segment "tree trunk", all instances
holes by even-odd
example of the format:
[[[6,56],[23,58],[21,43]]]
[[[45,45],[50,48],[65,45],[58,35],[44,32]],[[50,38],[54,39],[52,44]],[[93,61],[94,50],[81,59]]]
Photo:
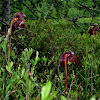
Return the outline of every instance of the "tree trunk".
[[[9,21],[10,13],[10,0],[2,0],[2,18],[3,22],[7,22],[5,23],[9,24],[10,20]],[[2,25],[2,32],[3,32],[7,33],[8,27],[7,25],[3,24]]]

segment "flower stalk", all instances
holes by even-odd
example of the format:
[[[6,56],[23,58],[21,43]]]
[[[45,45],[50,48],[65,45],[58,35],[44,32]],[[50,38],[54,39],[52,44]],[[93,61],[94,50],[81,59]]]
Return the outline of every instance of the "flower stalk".
[[[65,65],[65,88],[66,98],[67,100],[68,92],[68,88],[67,83],[68,79],[67,74],[67,65],[68,61],[75,64],[77,63],[77,55],[73,54],[75,53],[70,50],[68,51],[67,52],[62,54],[60,57],[60,64],[63,68]]]
[[[5,100],[5,96],[6,86],[6,82],[7,72],[6,67],[9,63],[10,58],[10,54],[11,42],[11,33],[13,29],[15,32],[15,29],[20,28],[24,28],[25,26],[24,21],[26,21],[22,19],[25,17],[26,17],[24,13],[20,12],[19,12],[15,14],[12,20],[10,25],[10,29],[8,29],[7,37],[6,46],[5,60],[5,65],[4,70],[5,68],[4,79],[4,100]],[[8,46],[8,44],[9,44],[9,45]],[[8,49],[8,47],[9,47],[9,48]]]
[[[10,58],[10,54],[11,42],[11,37],[12,27],[13,23],[17,21],[18,18],[16,18],[12,20],[10,26],[10,32],[8,32],[9,39],[9,43],[8,56],[8,63]]]
[[[68,94],[68,93],[67,80],[68,80],[67,75],[67,65],[68,59],[66,58],[70,56],[70,54],[66,54],[65,57],[65,76],[66,82],[65,83],[65,87],[66,99]]]

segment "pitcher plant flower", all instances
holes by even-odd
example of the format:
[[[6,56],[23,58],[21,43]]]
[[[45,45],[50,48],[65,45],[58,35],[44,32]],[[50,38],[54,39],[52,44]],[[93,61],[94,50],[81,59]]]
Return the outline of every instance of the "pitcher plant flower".
[[[8,65],[10,57],[10,53],[11,41],[11,32],[16,30],[18,28],[24,28],[25,26],[24,22],[25,22],[24,18],[27,16],[22,12],[17,12],[13,17],[11,22],[10,25],[10,29],[8,29],[7,37],[6,48],[5,61],[5,68],[4,81],[4,98],[5,98],[6,84],[6,76],[7,78],[6,73],[7,73],[6,69],[6,65]],[[8,46],[8,42],[9,44],[9,49]]]
[[[18,28],[25,28],[25,22],[24,24],[25,20],[24,18],[27,16],[22,12],[18,12],[13,16],[13,20],[16,19],[18,19],[13,23],[12,27],[12,31],[14,31]]]
[[[99,30],[99,24],[98,23],[94,23],[92,27],[91,25],[88,29],[88,33],[91,35],[89,36],[94,35],[95,35],[95,39],[94,37],[95,40],[97,36],[97,32],[95,32]]]
[[[12,19],[10,26],[10,32],[8,32],[9,36],[9,46],[8,55],[8,59],[10,58],[10,54],[11,40],[11,31],[14,31],[19,28],[25,28],[25,22],[24,24],[25,20],[24,18],[27,16],[22,12],[18,12],[16,13],[15,14]]]
[[[78,63],[77,62],[77,55],[72,51],[70,50],[64,53],[60,56],[60,66],[64,67],[65,65],[65,79],[66,81],[65,86],[66,90],[65,88],[66,95],[66,99],[68,94],[67,82],[68,78],[67,80],[67,65],[68,61],[74,64]]]

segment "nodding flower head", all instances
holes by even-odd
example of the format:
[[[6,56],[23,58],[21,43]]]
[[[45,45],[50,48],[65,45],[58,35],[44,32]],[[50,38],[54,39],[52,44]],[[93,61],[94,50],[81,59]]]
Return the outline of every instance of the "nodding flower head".
[[[24,28],[25,26],[25,22],[24,24],[25,20],[24,18],[27,16],[22,12],[19,12],[15,13],[15,15],[13,17],[14,22],[12,26],[12,30],[14,31],[18,28]]]
[[[97,32],[95,32],[99,30],[99,24],[98,23],[94,23],[92,27],[91,25],[88,30],[88,32],[90,35],[90,36],[94,34],[96,36],[97,36]]]
[[[98,31],[99,29],[99,24],[96,23],[92,26],[94,26],[93,29],[94,31]]]
[[[68,64],[68,61],[73,63],[76,64],[77,62],[77,55],[72,51],[70,50],[64,53],[60,56],[60,64],[63,68],[65,65],[65,55],[68,55],[66,61]]]
[[[97,23],[92,24],[95,26],[95,25],[98,26],[100,25]]]
[[[18,19],[22,19],[26,17],[26,15],[22,12],[18,12],[14,14],[16,15],[13,16],[13,19],[18,18]]]

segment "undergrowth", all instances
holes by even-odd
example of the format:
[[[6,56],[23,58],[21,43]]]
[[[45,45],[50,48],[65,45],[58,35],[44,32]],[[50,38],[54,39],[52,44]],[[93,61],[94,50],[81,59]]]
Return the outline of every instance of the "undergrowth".
[[[94,41],[94,37],[91,37],[87,36],[87,30],[89,26],[89,23],[85,24],[83,22],[83,27],[79,22],[80,27],[78,26],[74,26],[73,28],[73,23],[65,20],[53,20],[49,19],[45,21],[46,22],[39,20],[28,21],[27,20],[25,29],[16,31],[16,32],[12,34],[11,55],[10,63],[10,67],[7,66],[7,80],[6,95],[6,99],[9,100],[24,100],[28,95],[30,99],[31,100],[38,100],[41,96],[41,100],[44,93],[44,91],[52,91],[47,93],[48,94],[46,98],[54,98],[54,100],[66,100],[65,97],[65,77],[64,68],[60,67],[59,62],[59,58],[62,53],[67,51],[70,50],[74,51],[77,55],[78,57],[78,61],[76,65],[71,65],[73,64],[68,65],[68,98],[71,100],[85,100],[85,97],[88,97],[88,100],[91,96],[91,81],[90,83],[91,75],[91,64],[93,61],[93,93],[96,98],[99,99],[100,95],[100,63],[100,36],[99,31],[97,37]],[[1,36],[0,41],[4,38],[4,41],[1,42],[0,47],[0,79],[0,99],[3,99],[3,90],[4,68],[4,61],[6,42],[6,38]],[[46,85],[44,84],[48,81],[50,81],[46,84],[49,84],[49,90],[48,90]],[[87,81],[87,95],[85,89],[86,86],[85,81]],[[86,73],[85,72],[85,67],[87,64],[87,73]],[[43,89],[43,85],[47,89],[47,90]],[[86,45],[88,49],[88,51],[86,51]],[[59,77],[57,73],[59,73],[60,77],[59,81]],[[51,85],[50,80],[52,83],[52,87],[51,89]],[[48,36],[48,34],[50,39],[49,41]],[[93,45],[93,51],[92,48],[92,43]],[[87,52],[87,59],[86,56],[86,52]],[[85,78],[86,75],[84,74],[88,74]],[[83,32],[82,34],[80,33]],[[87,46],[86,44],[87,41]],[[56,65],[57,62],[57,67]]]

